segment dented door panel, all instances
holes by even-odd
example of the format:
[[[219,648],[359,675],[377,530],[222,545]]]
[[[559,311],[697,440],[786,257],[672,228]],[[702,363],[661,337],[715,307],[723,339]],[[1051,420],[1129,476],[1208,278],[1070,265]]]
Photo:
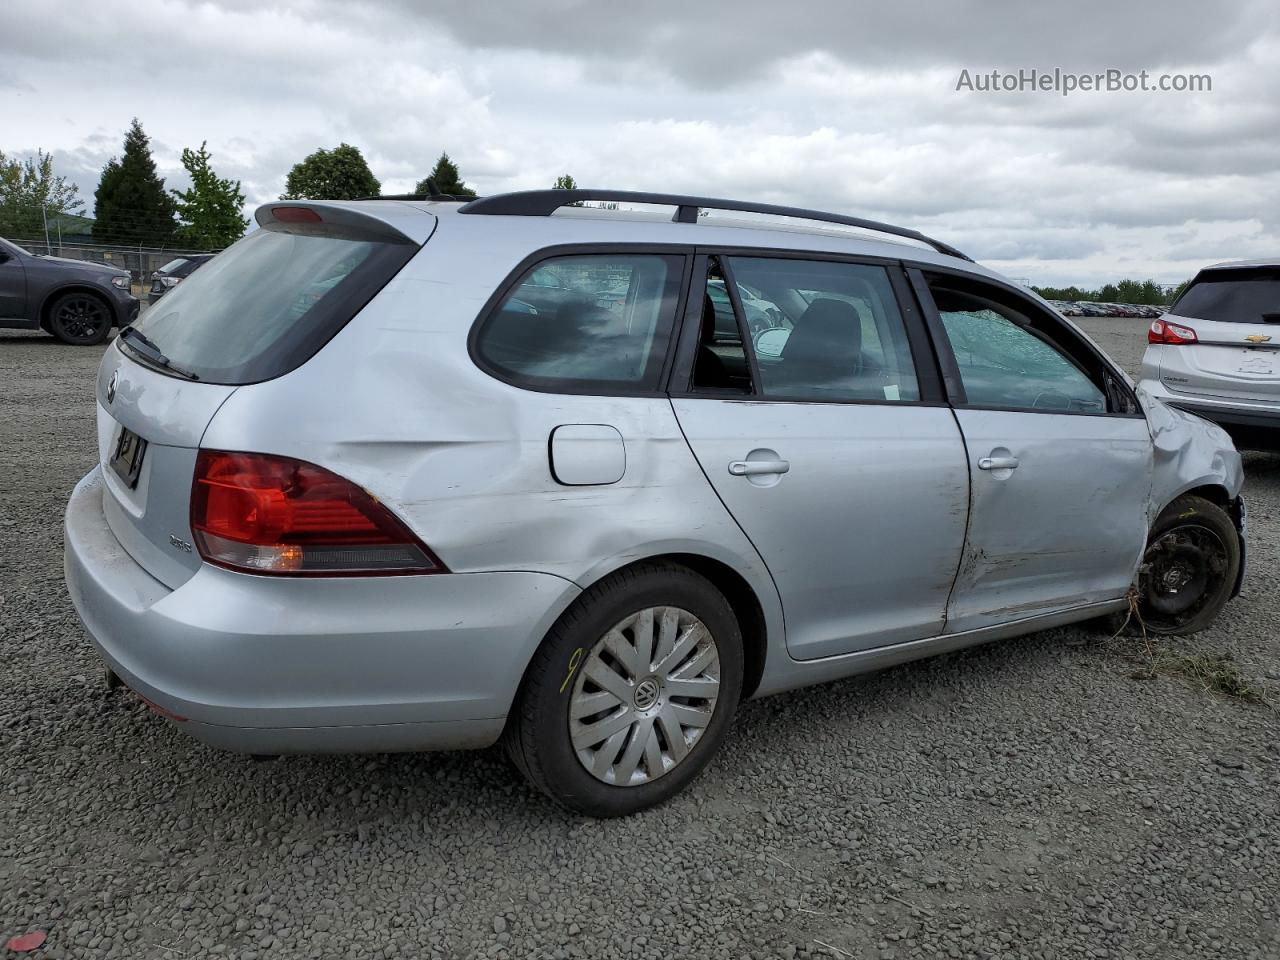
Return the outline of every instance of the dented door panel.
[[[963,545],[968,496],[964,448],[950,410],[940,406],[802,403],[678,397],[672,403],[689,444],[716,492],[764,559],[782,598],[788,652],[796,659],[807,660],[934,636],[942,631],[948,594]]]
[[[1145,420],[1136,417],[1075,415],[965,409],[955,411],[968,447],[972,495],[969,529],[963,558],[948,607],[947,631],[952,634],[1080,605],[1123,597],[1134,577],[1145,547],[1152,476],[1151,441]]]

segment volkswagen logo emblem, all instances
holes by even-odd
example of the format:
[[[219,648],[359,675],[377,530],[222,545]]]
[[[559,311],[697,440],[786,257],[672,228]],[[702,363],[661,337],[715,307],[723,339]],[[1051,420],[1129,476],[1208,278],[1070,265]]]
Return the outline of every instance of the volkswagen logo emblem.
[[[634,695],[634,701],[636,708],[643,711],[652,708],[659,698],[660,690],[658,683],[652,678],[647,678],[637,685]]]
[[[106,399],[109,404],[113,402],[116,394],[119,376],[118,368],[113,374],[107,386],[106,393]]]

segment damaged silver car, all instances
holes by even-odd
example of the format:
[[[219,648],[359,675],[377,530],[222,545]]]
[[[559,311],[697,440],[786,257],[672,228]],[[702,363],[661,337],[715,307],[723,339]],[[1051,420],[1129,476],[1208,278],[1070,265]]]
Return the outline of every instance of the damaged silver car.
[[[99,462],[76,488],[66,514],[66,578],[72,600],[110,671],[173,723],[208,744],[254,754],[480,748],[501,740],[531,784],[572,809],[604,817],[663,802],[690,783],[724,741],[739,701],[1131,608],[1150,630],[1182,634],[1206,627],[1239,589],[1245,553],[1240,458],[1221,429],[1141,393],[1097,347],[1044,302],[938,241],[893,225],[817,211],[660,194],[558,189],[461,201],[441,197],[267,204],[256,213],[260,227],[168,294],[106,350],[97,381]],[[594,200],[646,209],[593,209]]]

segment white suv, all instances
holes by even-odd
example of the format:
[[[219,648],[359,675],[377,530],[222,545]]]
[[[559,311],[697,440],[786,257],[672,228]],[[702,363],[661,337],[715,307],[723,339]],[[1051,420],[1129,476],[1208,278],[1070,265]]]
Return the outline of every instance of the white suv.
[[[1151,321],[1141,372],[1141,387],[1148,393],[1223,426],[1242,445],[1274,448],[1280,445],[1280,260],[1254,260],[1218,264],[1201,270],[1162,318]]]

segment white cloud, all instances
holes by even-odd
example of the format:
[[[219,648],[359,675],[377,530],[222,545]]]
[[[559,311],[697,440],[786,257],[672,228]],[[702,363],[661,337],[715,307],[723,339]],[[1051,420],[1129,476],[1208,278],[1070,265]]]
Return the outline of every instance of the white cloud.
[[[219,173],[239,178],[253,204],[278,196],[289,166],[316,148],[349,141],[362,149],[387,192],[408,191],[446,149],[481,193],[544,186],[566,171],[584,185],[675,190],[830,208],[919,227],[1010,273],[1046,282],[1094,283],[1127,273],[1176,282],[1204,261],[1271,252],[1280,208],[1280,173],[1274,161],[1280,136],[1280,31],[1262,0],[1205,15],[1202,5],[1185,2],[1052,6],[961,0],[923,12],[918,4],[852,5],[834,0],[795,4],[720,2],[609,7],[559,0],[520,5],[300,2],[264,6],[253,0],[137,0],[127,12],[87,0],[51,5],[34,0],[8,0],[0,42],[1,150],[14,154],[48,148],[90,201],[102,164],[117,151],[131,116],[142,118],[162,174],[181,187],[180,149],[208,140]],[[954,90],[961,69],[1141,69],[1212,73],[1213,92],[1196,94],[976,94]]]

